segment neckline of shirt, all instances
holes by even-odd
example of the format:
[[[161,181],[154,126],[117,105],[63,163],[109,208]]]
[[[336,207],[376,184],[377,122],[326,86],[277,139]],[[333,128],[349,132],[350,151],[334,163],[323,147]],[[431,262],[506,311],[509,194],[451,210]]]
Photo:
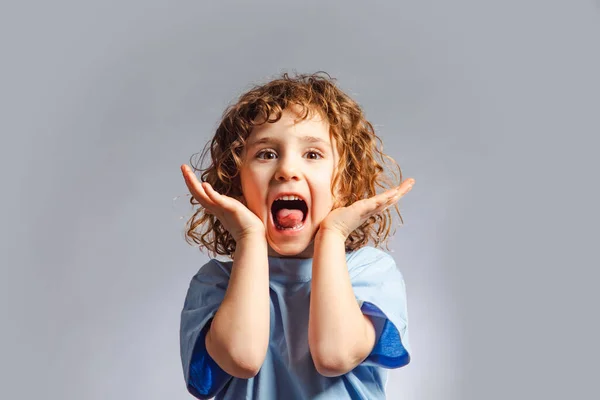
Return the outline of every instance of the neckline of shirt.
[[[270,280],[297,281],[304,282],[312,280],[312,266],[313,258],[305,258],[283,257],[268,256],[269,273]]]

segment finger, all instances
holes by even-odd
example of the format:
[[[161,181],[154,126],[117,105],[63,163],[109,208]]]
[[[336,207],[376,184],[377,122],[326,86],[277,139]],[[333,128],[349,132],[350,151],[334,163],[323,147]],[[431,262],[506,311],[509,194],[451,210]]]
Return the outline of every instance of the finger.
[[[197,177],[195,175],[192,170],[185,164],[181,166],[181,170],[185,181],[188,188],[192,188],[190,186],[194,187],[195,185],[199,184]]]
[[[388,201],[386,208],[394,204],[408,193],[412,188],[414,184],[414,179],[411,179],[404,182],[398,187],[394,190],[394,194]]]
[[[196,199],[200,204],[200,205],[214,214],[215,210],[219,207],[208,195],[203,184],[198,184],[196,190],[192,191]]]
[[[217,204],[224,209],[228,211],[233,211],[237,205],[238,201],[228,196],[221,194],[214,190],[208,182],[204,182],[203,185],[207,194],[212,201]]]
[[[365,204],[361,214],[369,216],[380,212],[393,205],[411,190],[414,183],[414,179],[410,179],[405,181],[399,186],[366,200],[366,201],[370,203],[367,207]]]
[[[398,187],[398,190],[402,191],[404,194],[409,192],[411,190],[415,183],[415,180],[411,178],[406,180]]]
[[[198,202],[205,208],[211,208],[215,206],[215,204],[206,193],[202,184],[198,180],[195,175],[187,165],[183,165],[181,169],[187,186],[191,193]]]
[[[372,201],[371,206],[371,210],[378,210],[392,203],[397,196],[398,192],[397,188],[393,188],[388,190],[385,192],[375,196],[370,199]]]
[[[187,186],[194,196],[195,198],[197,193],[201,197],[205,197],[205,193],[200,184],[200,183],[195,175],[189,168],[187,165],[181,166],[181,168],[184,179]]]
[[[396,197],[399,199],[405,195],[411,190],[415,183],[414,179],[410,179],[405,181],[397,188],[397,193]]]
[[[350,206],[359,215],[361,219],[365,219],[383,209],[391,200],[395,194],[395,190],[390,190],[370,198],[361,200],[354,203]]]

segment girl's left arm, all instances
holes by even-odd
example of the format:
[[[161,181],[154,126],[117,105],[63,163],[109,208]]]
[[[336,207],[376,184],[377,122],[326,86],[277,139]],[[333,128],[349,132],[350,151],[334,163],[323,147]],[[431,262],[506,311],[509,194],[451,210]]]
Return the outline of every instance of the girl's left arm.
[[[315,245],[313,259],[313,270],[310,299],[310,308],[308,332],[309,348],[317,371],[322,375],[330,377],[342,375],[353,369],[369,355],[375,343],[375,329],[368,317],[362,313],[354,294],[346,262],[345,245],[345,237],[334,230],[320,229],[315,238]]]
[[[410,191],[414,183],[414,179],[408,179],[398,187],[372,197],[358,201],[349,206],[333,209],[321,223],[314,242],[313,269],[311,288],[308,334],[309,347],[316,369],[324,376],[339,376],[352,370],[370,354],[375,344],[376,336],[375,329],[369,318],[362,313],[354,294],[346,261],[345,242],[350,233],[360,226],[371,216],[381,212],[393,204]]]

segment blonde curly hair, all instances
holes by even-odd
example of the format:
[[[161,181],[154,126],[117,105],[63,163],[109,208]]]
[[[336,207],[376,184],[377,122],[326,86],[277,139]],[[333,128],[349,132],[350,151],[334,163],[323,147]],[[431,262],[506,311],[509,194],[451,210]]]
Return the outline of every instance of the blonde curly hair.
[[[381,141],[370,122],[366,120],[360,106],[335,85],[335,80],[323,71],[312,74],[298,74],[292,77],[285,73],[280,77],[265,84],[256,86],[241,96],[236,103],[227,108],[213,138],[205,147],[197,164],[190,162],[193,169],[201,172],[200,180],[208,182],[218,193],[237,198],[242,197],[239,171],[242,163],[243,151],[247,139],[255,126],[277,122],[286,108],[300,109],[299,120],[307,119],[315,112],[321,114],[330,125],[330,134],[336,141],[340,158],[331,186],[333,194],[336,187],[340,197],[334,208],[347,206],[358,200],[368,198],[377,194],[377,188],[385,190],[400,184],[402,180],[401,169],[392,158],[383,153]],[[186,223],[186,241],[190,244],[195,243],[207,249],[211,255],[225,255],[233,257],[236,246],[235,240],[214,215],[205,212],[200,206]],[[389,208],[371,217],[349,235],[345,244],[347,252],[363,247],[371,240],[375,248],[387,243],[392,223],[392,216]],[[206,168],[202,168],[203,161],[210,155],[210,165]],[[194,206],[200,204],[192,197],[189,202]],[[395,210],[403,223],[398,207],[394,205]]]

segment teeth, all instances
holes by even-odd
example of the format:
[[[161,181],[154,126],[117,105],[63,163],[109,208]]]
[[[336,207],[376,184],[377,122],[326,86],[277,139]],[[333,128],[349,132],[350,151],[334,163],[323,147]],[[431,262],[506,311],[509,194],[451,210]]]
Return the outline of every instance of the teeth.
[[[277,198],[276,200],[301,200],[299,196],[289,195],[285,195]]]
[[[303,225],[302,221],[301,223],[299,223],[293,227],[287,227],[285,228],[277,224],[276,225],[278,229],[283,230],[295,230],[300,229]]]

